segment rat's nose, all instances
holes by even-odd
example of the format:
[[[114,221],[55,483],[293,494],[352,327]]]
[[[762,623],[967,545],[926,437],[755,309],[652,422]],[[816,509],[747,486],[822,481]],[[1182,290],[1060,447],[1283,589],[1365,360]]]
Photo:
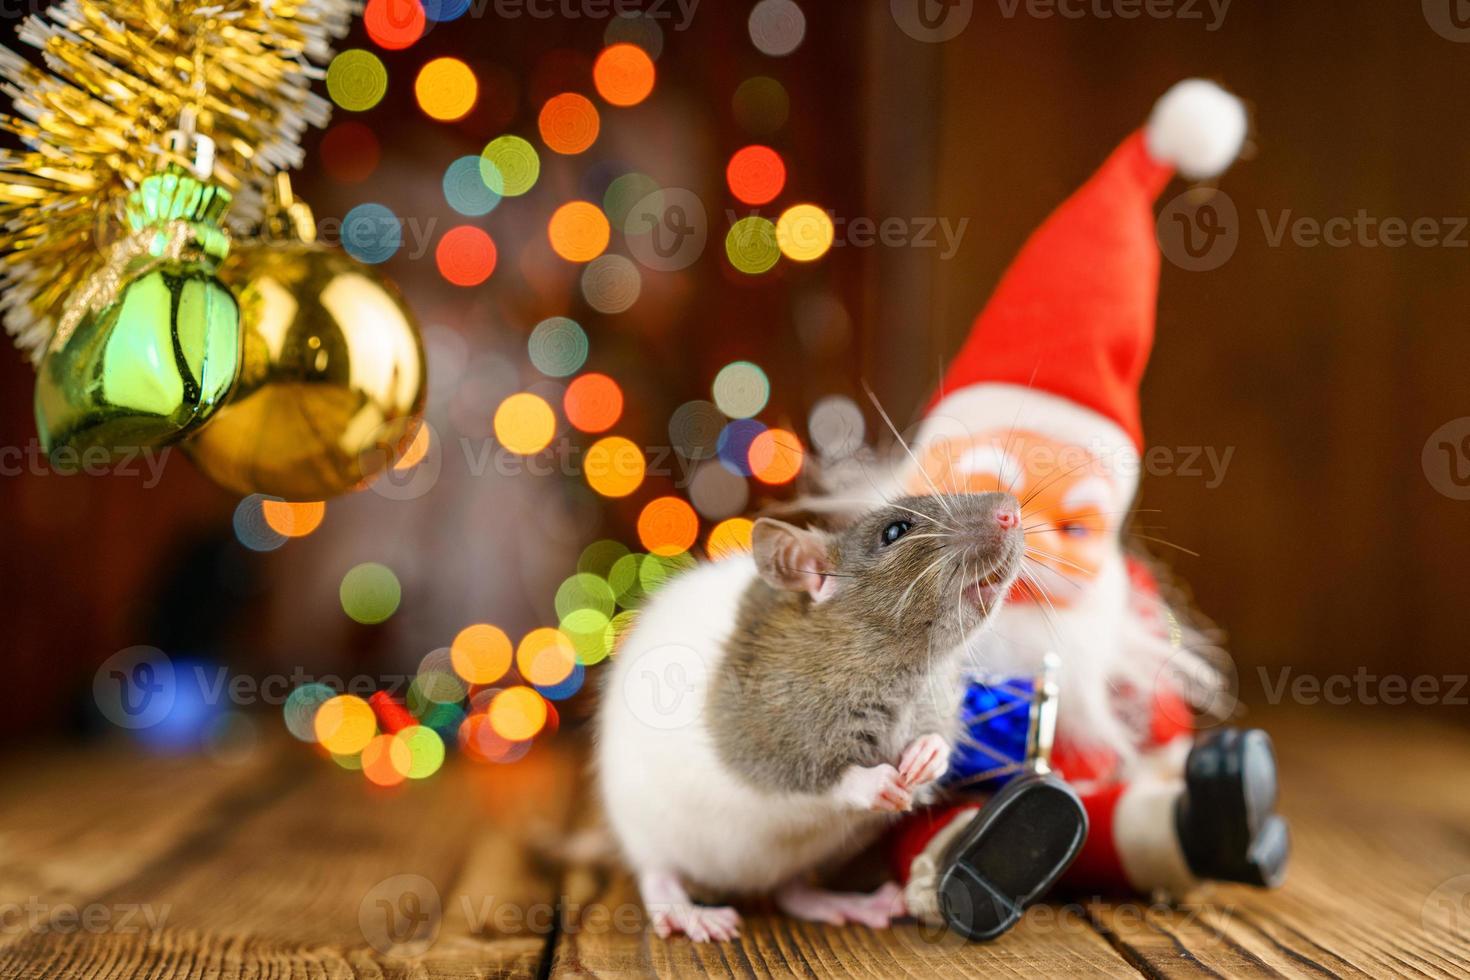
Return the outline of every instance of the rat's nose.
[[[1020,516],[1017,510],[1007,507],[997,509],[994,513],[994,516],[997,524],[1003,529],[1008,530],[1019,526],[1020,522]]]

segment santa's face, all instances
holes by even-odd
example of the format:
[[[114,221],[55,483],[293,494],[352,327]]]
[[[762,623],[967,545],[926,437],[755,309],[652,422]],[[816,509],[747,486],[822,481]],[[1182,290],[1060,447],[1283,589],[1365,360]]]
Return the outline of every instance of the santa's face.
[[[1096,577],[1115,548],[1121,508],[1101,462],[1084,448],[1028,431],[998,428],[964,440],[936,440],[920,451],[921,472],[914,472],[904,486],[908,492],[984,492],[1002,490],[1011,492],[1022,502],[1022,519],[1026,534],[1028,573],[1012,592],[1011,602],[1049,602],[1056,607],[1071,605]]]

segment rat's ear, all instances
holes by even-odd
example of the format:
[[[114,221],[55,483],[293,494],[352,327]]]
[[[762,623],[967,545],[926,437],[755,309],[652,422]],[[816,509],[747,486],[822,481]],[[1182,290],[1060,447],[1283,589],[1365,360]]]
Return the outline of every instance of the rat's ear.
[[[759,518],[752,529],[752,549],[758,570],[763,580],[774,588],[807,592],[818,602],[828,599],[835,592],[836,579],[831,575],[832,563],[825,534],[769,518]]]

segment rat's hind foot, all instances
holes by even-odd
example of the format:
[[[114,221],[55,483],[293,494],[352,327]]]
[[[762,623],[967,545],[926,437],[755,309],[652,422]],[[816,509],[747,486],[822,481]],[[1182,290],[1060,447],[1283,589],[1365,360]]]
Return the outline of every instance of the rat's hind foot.
[[[661,938],[667,938],[679,931],[695,942],[731,940],[739,936],[741,921],[739,914],[734,908],[726,906],[719,907],[698,905],[692,901],[675,875],[665,872],[647,872],[639,875],[638,882],[641,895],[655,933]]]
[[[889,928],[892,919],[906,915],[902,889],[895,883],[889,882],[870,894],[833,892],[817,888],[801,881],[787,884],[775,894],[775,902],[782,911],[795,918],[838,926],[854,922],[875,929]]]
[[[833,793],[838,799],[854,808],[882,812],[901,812],[910,809],[912,802],[912,795],[896,768],[887,764],[870,767],[850,766],[843,774]]]
[[[900,778],[907,789],[914,790],[938,780],[948,770],[951,751],[951,747],[942,736],[932,733],[917,738],[904,749],[898,768]]]

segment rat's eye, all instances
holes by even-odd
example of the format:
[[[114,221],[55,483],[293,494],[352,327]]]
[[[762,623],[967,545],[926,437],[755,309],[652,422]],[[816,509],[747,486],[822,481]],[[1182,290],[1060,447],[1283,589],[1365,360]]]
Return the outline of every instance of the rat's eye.
[[[884,529],[881,535],[882,544],[885,546],[893,544],[911,530],[912,522],[905,520],[899,520],[888,524]]]

